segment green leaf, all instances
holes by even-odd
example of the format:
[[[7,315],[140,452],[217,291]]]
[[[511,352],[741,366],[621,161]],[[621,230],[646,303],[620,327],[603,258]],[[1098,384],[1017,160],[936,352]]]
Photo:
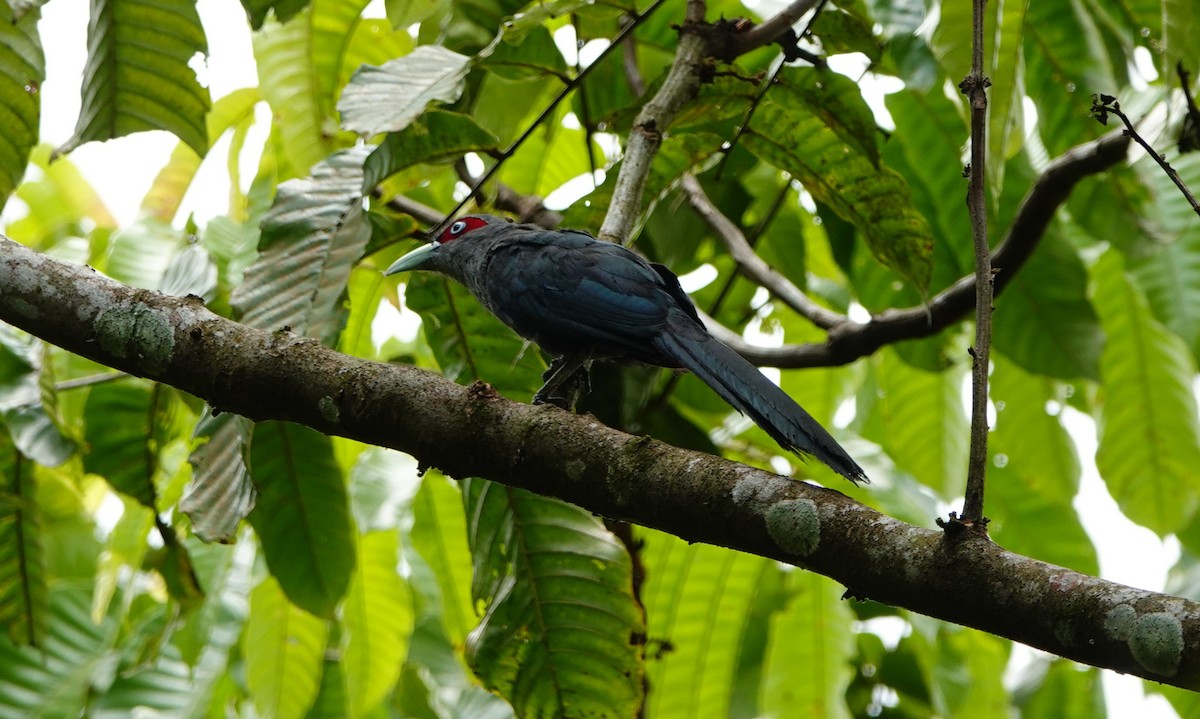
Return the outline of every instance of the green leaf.
[[[327,156],[333,148],[327,125],[330,99],[321,96],[322,80],[314,63],[313,44],[312,11],[305,11],[286,24],[268,23],[253,36],[254,51],[262,94],[275,116],[274,131],[278,132],[281,142],[280,155],[289,164],[283,176],[290,177],[306,174]]]
[[[195,438],[204,442],[190,454],[189,461],[193,467],[193,478],[179,504],[181,511],[191,519],[193,533],[205,541],[229,542],[234,539],[240,521],[248,515],[253,508],[256,500],[255,490],[249,474],[248,442],[251,431],[251,422],[246,418],[228,413],[214,415],[208,407],[195,429]]]
[[[1200,465],[1200,428],[1197,424],[1197,407],[1193,386],[1197,368],[1185,343],[1153,320],[1144,297],[1126,276],[1120,254],[1110,249],[1097,262],[1093,270],[1093,298],[1108,338],[1101,361],[1102,388],[1097,467],[1125,516],[1163,536],[1179,529],[1200,507],[1200,490],[1194,481],[1194,468]]]
[[[1039,673],[1036,682],[1026,682],[1016,688],[1014,698],[1022,719],[1085,719],[1107,715],[1101,678],[1101,670],[1094,667],[1087,667],[1068,660],[1056,658],[1046,663],[1044,671]]]
[[[1144,294],[1157,320],[1187,342],[1194,356],[1200,357],[1200,229],[1192,228],[1172,242],[1150,244],[1147,251],[1129,259],[1128,271]]]
[[[40,117],[40,87],[45,78],[45,61],[37,26],[40,12],[17,15],[8,3],[0,5],[0,125],[6,129],[0,136],[0,209],[23,178],[30,154],[37,142]]]
[[[258,260],[246,270],[244,280],[233,293],[231,300],[243,323],[256,328],[275,330],[288,326],[293,332],[315,338],[326,344],[333,344],[346,319],[343,297],[353,263],[359,259],[370,235],[370,228],[364,217],[361,194],[363,149],[340,151],[316,166],[312,177],[288,181],[279,186],[276,201],[263,221]]]
[[[317,696],[328,632],[328,623],[291,605],[273,577],[267,577],[249,594],[250,608],[242,648],[246,666],[246,682],[256,708],[262,716],[290,719],[303,717]]]
[[[207,55],[207,42],[194,4],[177,0],[92,0],[88,37],[88,60],[84,72],[82,105],[74,136],[58,151],[65,154],[84,142],[110,139],[145,130],[165,130],[171,132],[203,156],[209,148],[204,116],[212,106],[208,90],[200,85],[189,63],[196,54]]]
[[[397,682],[407,651],[414,618],[412,600],[409,589],[398,573],[398,534],[393,530],[374,532],[358,536],[357,552],[358,564],[342,609],[342,668],[345,673],[348,715],[352,718],[366,716],[383,701]]]
[[[354,564],[355,550],[348,498],[342,473],[333,457],[330,438],[306,427],[282,422],[263,422],[255,425],[251,445],[251,469],[261,496],[249,519],[259,537],[269,570],[293,604],[317,616],[330,617],[347,589]]]
[[[651,691],[647,698],[647,715],[662,718],[708,716],[727,716],[737,662],[746,626],[740,621],[728,621],[733,617],[745,617],[769,560],[713,546],[686,543],[673,536],[647,530],[642,557],[646,568],[646,581],[641,591],[647,618],[646,670]]]
[[[389,133],[384,140],[367,158],[364,165],[363,194],[370,193],[379,183],[396,172],[420,163],[435,163],[455,160],[469,152],[485,152],[497,149],[498,138],[478,125],[469,115],[431,110],[421,115],[416,122],[398,132]]]
[[[1087,274],[1077,251],[1058,234],[1051,232],[1040,243],[1038,250],[1011,282],[1010,286],[995,299],[994,344],[997,350],[1031,373],[1064,379],[1099,378],[1104,335],[1086,293]]]
[[[744,146],[761,159],[791,174],[820,203],[826,205],[861,232],[874,256],[887,266],[901,272],[922,294],[928,289],[932,270],[933,239],[926,220],[915,210],[906,182],[899,174],[887,167],[877,167],[872,154],[863,154],[869,140],[848,126],[829,126],[813,106],[807,92],[785,73],[786,81],[769,92],[743,137]]]
[[[160,467],[160,460],[168,459],[163,449],[171,438],[182,432],[189,417],[181,415],[175,389],[139,380],[101,383],[90,390],[84,415],[88,450],[84,455],[84,470],[103,477],[117,490],[135,499],[153,511],[158,512],[158,487],[177,471],[177,467]]]
[[[961,369],[953,368],[943,372],[929,372],[912,367],[899,358],[894,350],[885,350],[872,357],[875,382],[874,392],[869,385],[862,397],[866,411],[862,435],[879,443],[898,468],[909,473],[945,500],[961,493],[966,474],[969,427],[963,406]]]
[[[790,594],[788,606],[772,618],[768,652],[765,661],[761,698],[761,706],[767,715],[775,717],[850,717],[844,694],[854,674],[852,663],[855,653],[854,633],[851,628],[855,617],[842,597],[843,589],[831,580],[813,573],[796,569],[787,573]]]
[[[469,68],[470,58],[436,45],[426,45],[415,48],[412,53],[379,66],[363,66],[353,74],[337,105],[345,129],[369,136],[383,132],[395,132],[405,128],[433,101],[454,102],[462,92],[464,78]]]
[[[32,463],[20,457],[6,437],[0,444],[3,449],[0,460],[6,469],[0,488],[0,625],[5,626],[8,641],[15,645],[41,646],[46,635],[48,618],[47,581],[42,549],[42,530],[41,511],[36,500]],[[0,686],[4,673],[0,669]]]
[[[467,540],[467,529],[461,494],[456,487],[437,471],[428,471],[413,504],[412,545],[433,571],[440,592],[442,624],[450,641],[459,646],[464,644],[468,633],[476,624],[477,614],[468,588],[471,584],[472,559]]]
[[[557,717],[628,717],[636,714],[642,700],[641,656],[643,625],[631,593],[631,562],[625,549],[592,514],[566,503],[488,482],[467,479],[464,489],[475,571],[473,590],[476,599],[486,604],[485,616],[467,640],[467,660],[482,683],[511,702],[518,716]]]
[[[63,717],[84,715],[87,697],[98,677],[111,670],[111,653],[117,634],[117,623],[110,615],[97,624],[89,614],[91,586],[81,583],[63,583],[55,586],[50,595],[48,631],[43,647],[16,647],[4,636],[0,636],[0,715],[16,717]]]
[[[275,19],[280,23],[285,23],[297,14],[306,9],[312,0],[241,0],[252,29],[257,30],[261,28],[269,13],[273,10]]]
[[[468,290],[448,278],[430,273],[415,273],[408,281],[405,292],[406,305],[421,315],[424,334],[444,375],[463,384],[479,380],[486,381],[503,394],[518,401],[528,401],[536,389],[541,386],[541,375],[545,365],[541,362],[538,351],[531,347],[478,303]]]

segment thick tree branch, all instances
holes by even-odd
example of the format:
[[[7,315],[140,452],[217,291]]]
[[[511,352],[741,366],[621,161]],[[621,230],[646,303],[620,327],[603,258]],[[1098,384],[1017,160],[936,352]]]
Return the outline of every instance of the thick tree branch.
[[[706,317],[710,331],[754,364],[784,368],[840,366],[871,354],[887,344],[930,336],[963,319],[975,306],[975,277],[973,272],[933,297],[927,306],[885,310],[865,323],[847,322],[832,328],[827,342],[775,347],[762,347],[750,344],[732,331]],[[1006,236],[990,256],[994,273],[994,291],[997,296],[1005,289],[1034,251],[1054,216],[1079,181],[1109,169],[1125,160],[1130,139],[1119,132],[1114,132],[1068,151],[1051,163],[1037,180],[1023,201]]]
[[[692,207],[702,216],[724,244],[740,270],[748,277],[766,289],[792,309],[819,327],[829,329],[848,322],[847,317],[817,304],[789,280],[769,266],[763,259],[756,254],[741,231],[713,205],[697,179],[691,175],[685,175],[682,186]]]
[[[700,83],[700,67],[710,54],[711,34],[704,25],[706,4],[701,0],[688,0],[685,20],[675,58],[666,78],[656,94],[641,109],[628,136],[608,210],[597,237],[620,244],[628,244],[633,237],[641,212],[644,185],[652,162],[662,142],[663,133],[687,102],[697,94]]]
[[[1007,637],[1073,659],[1189,689],[1200,689],[1200,604],[1181,598],[1130,588],[1010,553],[982,537],[913,527],[878,513],[840,493],[608,428],[590,417],[505,400],[483,383],[464,388],[424,370],[354,359],[287,331],[263,332],[220,318],[193,298],[175,298],[126,287],[85,268],[56,261],[0,237],[0,318],[59,346],[122,371],[169,384],[204,399],[217,408],[259,420],[274,419],[303,423],[320,431],[404,451],[456,477],[477,476],[567,500],[596,513],[671,532],[688,541],[720,545],[784,561],[827,575],[847,586],[852,596],[877,600]]]

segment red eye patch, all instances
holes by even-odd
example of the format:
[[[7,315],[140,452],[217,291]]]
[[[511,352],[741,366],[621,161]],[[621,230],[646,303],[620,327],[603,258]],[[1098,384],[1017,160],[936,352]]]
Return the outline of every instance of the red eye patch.
[[[454,240],[471,231],[487,225],[488,223],[485,219],[473,216],[469,216],[458,219],[454,222],[441,233],[438,238],[438,243],[445,243]]]

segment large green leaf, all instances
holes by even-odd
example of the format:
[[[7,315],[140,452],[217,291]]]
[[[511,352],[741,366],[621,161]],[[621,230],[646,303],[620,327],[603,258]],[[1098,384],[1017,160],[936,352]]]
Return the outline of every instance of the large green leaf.
[[[256,499],[255,490],[249,474],[248,445],[252,423],[246,418],[228,413],[213,415],[208,407],[196,426],[195,437],[203,443],[188,458],[193,467],[193,478],[179,504],[180,508],[192,521],[192,532],[205,541],[227,542],[233,540],[240,522],[253,509]]]
[[[904,470],[947,500],[961,492],[966,477],[969,428],[963,404],[961,368],[955,367],[943,372],[929,372],[912,367],[899,358],[894,350],[884,350],[872,359],[876,387],[863,393],[861,407],[867,410],[862,432],[864,436],[879,443],[900,469]]]
[[[407,651],[414,620],[412,598],[408,587],[398,574],[398,534],[394,529],[359,535],[356,553],[358,564],[342,609],[342,667],[345,674],[347,699],[346,714],[352,718],[367,716],[382,702],[397,682]]]
[[[482,152],[496,149],[498,141],[494,135],[481,127],[468,115],[432,110],[422,114],[417,121],[398,132],[389,133],[384,140],[367,158],[364,167],[363,193],[369,193],[381,182],[394,173],[416,164],[442,162],[457,159],[469,152]]]
[[[632,565],[625,549],[597,518],[566,503],[482,480],[467,480],[464,489],[470,539],[474,555],[473,594],[488,607],[482,619],[467,641],[467,655],[470,666],[486,687],[503,695],[521,717],[628,717],[636,714],[642,700],[641,654],[644,632],[640,615],[632,596]]]
[[[761,706],[768,715],[775,717],[849,717],[844,693],[853,675],[854,635],[851,627],[855,617],[842,597],[843,590],[829,579],[806,571],[794,570],[787,573],[790,592],[788,607],[772,618],[769,648],[765,662]]]
[[[709,545],[688,544],[672,536],[655,532],[646,532],[642,557],[646,570],[646,581],[641,590],[647,617],[646,669],[651,690],[647,698],[647,715],[667,719],[671,717],[727,716],[745,626],[741,620],[751,605],[768,560]]]
[[[417,273],[409,278],[405,293],[405,300],[409,308],[421,314],[424,334],[444,375],[463,384],[478,380],[488,382],[506,396],[520,401],[529,399],[539,385],[543,366],[537,349],[529,345],[482,307],[464,287],[444,277],[430,273]]]
[[[40,113],[40,87],[45,78],[45,60],[37,30],[38,12],[28,13],[17,19],[11,6],[6,3],[0,6],[0,125],[6,129],[0,136],[0,208],[4,207],[7,199],[23,178],[30,153],[37,142]]]
[[[1129,259],[1128,270],[1143,292],[1157,320],[1187,342],[1194,356],[1200,357],[1200,228],[1192,227],[1172,242],[1152,244],[1145,252]]]
[[[354,566],[355,554],[352,524],[344,478],[333,456],[330,438],[303,426],[279,422],[263,422],[255,425],[251,447],[251,472],[260,493],[257,504],[248,518],[259,537],[269,569],[292,603],[317,616],[330,617],[347,590]]]
[[[55,586],[50,593],[48,632],[43,647],[16,647],[0,634],[0,715],[16,717],[56,717],[83,716],[88,695],[98,674],[110,665],[118,622],[110,615],[97,624],[89,613],[91,586],[80,583],[66,583]]]
[[[33,464],[19,454],[11,441],[4,437],[0,442],[0,463],[5,468],[0,493],[0,625],[5,626],[8,641],[15,645],[40,646],[46,634],[48,617],[47,594],[47,579],[43,560],[41,511],[34,496]]]
[[[316,697],[321,678],[322,663],[328,634],[328,626],[326,622],[291,605],[273,577],[266,577],[249,595],[250,608],[242,648],[245,659],[246,682],[260,715],[285,719],[298,719],[304,716]]]
[[[933,240],[927,222],[913,207],[910,193],[903,178],[890,168],[877,166],[860,148],[870,148],[868,140],[852,129],[858,125],[831,127],[814,106],[810,93],[800,89],[808,83],[802,74],[794,81],[789,73],[783,73],[780,84],[769,92],[743,138],[745,146],[763,160],[791,174],[819,202],[832,208],[839,216],[852,223],[862,234],[875,257],[910,280],[921,293],[928,289],[932,268]],[[857,138],[854,144],[847,143],[846,136]]]
[[[353,74],[337,105],[344,128],[365,135],[399,131],[407,127],[432,100],[447,103],[458,100],[471,59],[437,45],[419,46],[409,54],[379,66],[364,66]]]
[[[275,203],[263,221],[258,260],[246,271],[244,279],[231,298],[242,322],[256,328],[276,330],[287,326],[294,332],[333,344],[346,318],[343,299],[351,268],[359,258],[370,236],[370,228],[364,217],[361,192],[364,149],[338,152],[317,166],[312,177],[293,180],[280,185]]]
[[[197,53],[207,54],[207,42],[194,4],[185,0],[92,0],[88,37],[88,60],[84,72],[82,92],[83,101],[74,136],[59,150],[65,154],[84,142],[110,139],[145,130],[165,130],[171,132],[203,156],[209,147],[204,117],[211,105],[208,89],[201,86],[189,64]]]
[[[1014,690],[1014,698],[1023,719],[1089,719],[1093,717],[1107,716],[1100,670],[1094,667],[1087,667],[1065,659],[1055,659],[1048,662],[1036,676],[1036,681],[1025,681]]]
[[[1098,260],[1093,271],[1093,298],[1108,337],[1101,363],[1102,387],[1097,467],[1125,516],[1161,535],[1178,530],[1200,507],[1200,487],[1195,480],[1195,468],[1200,465],[1200,429],[1193,386],[1197,368],[1185,343],[1153,320],[1144,297],[1128,279],[1120,255],[1111,249]]]
[[[449,640],[460,647],[477,621],[477,615],[469,589],[471,582],[472,559],[467,539],[466,519],[460,492],[446,478],[436,471],[428,471],[413,504],[412,545],[433,571],[440,595],[442,624]]]
[[[281,157],[287,161],[284,177],[303,176],[329,153],[333,146],[327,127],[327,111],[331,100],[319,94],[323,84],[314,63],[312,13],[310,8],[285,24],[268,23],[254,37],[254,50],[263,98],[268,102],[275,116],[274,130],[279,132]]]
[[[1042,239],[1037,252],[1011,281],[1009,287],[996,299],[994,319],[994,347],[1030,373],[1065,379],[1097,378],[1104,336],[1094,310],[1086,295],[1087,281],[1086,270],[1076,250],[1055,232]]]

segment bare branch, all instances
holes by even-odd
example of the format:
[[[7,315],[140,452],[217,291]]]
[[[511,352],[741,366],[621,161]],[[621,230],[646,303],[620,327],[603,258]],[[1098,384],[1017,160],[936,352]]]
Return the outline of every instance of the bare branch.
[[[711,332],[754,364],[786,368],[840,366],[871,354],[886,345],[905,340],[931,336],[959,321],[969,313],[975,304],[975,278],[973,274],[962,278],[932,298],[927,306],[885,310],[864,324],[845,324],[832,328],[825,343],[763,347],[752,345],[730,330],[720,327],[711,318],[705,319]],[[1125,160],[1129,141],[1121,132],[1114,132],[1068,151],[1051,163],[1037,180],[1023,201],[1006,236],[991,255],[991,263],[995,270],[995,294],[1001,293],[1032,254],[1058,209],[1066,200],[1077,183],[1087,177],[1107,170]]]
[[[844,583],[853,597],[870,598],[1016,640],[1075,660],[1194,690],[1200,687],[1200,603],[1113,583],[1008,552],[980,536],[954,539],[886,517],[840,493],[605,427],[592,417],[507,401],[482,382],[465,388],[423,369],[352,358],[284,330],[266,333],[213,315],[199,301],[125,287],[86,268],[56,261],[0,237],[0,318],[71,351],[115,368],[173,386],[208,401],[212,406],[259,420],[274,419],[301,423],[325,433],[401,450],[456,477],[477,476],[564,499],[600,515],[667,531],[689,541],[725,546],[807,568]]]
[[[821,306],[809,299],[806,294],[785,277],[772,268],[756,254],[741,231],[711,203],[697,179],[689,174],[684,177],[682,184],[691,205],[708,223],[727,248],[739,268],[745,275],[765,288],[792,309],[818,326],[827,330],[850,321],[845,316]]]
[[[985,0],[973,0],[972,68],[959,87],[969,98],[971,134],[969,180],[967,202],[972,229],[975,263],[975,300],[976,336],[973,350],[972,389],[972,406],[969,459],[962,522],[986,532],[986,520],[983,515],[987,454],[988,428],[987,422],[988,382],[993,305],[993,281],[987,225],[987,210],[985,192],[985,176],[987,149],[987,88],[991,82],[983,76]]]
[[[663,133],[686,103],[697,94],[700,83],[700,67],[709,55],[710,35],[701,31],[705,16],[705,3],[700,0],[688,0],[685,22],[673,64],[658,92],[642,107],[629,134],[608,210],[597,237],[621,244],[628,244],[632,238],[641,213],[644,184],[653,159],[661,145]]]
[[[758,48],[772,43],[791,28],[802,17],[819,4],[822,0],[798,0],[791,3],[779,13],[745,32],[737,35],[734,40],[736,54],[741,55]]]

